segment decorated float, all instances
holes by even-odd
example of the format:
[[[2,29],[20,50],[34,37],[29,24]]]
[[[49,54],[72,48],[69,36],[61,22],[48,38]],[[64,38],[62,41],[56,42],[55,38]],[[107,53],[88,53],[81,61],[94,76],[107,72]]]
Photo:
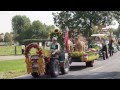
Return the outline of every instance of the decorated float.
[[[99,48],[97,47],[94,48],[90,47],[92,48],[87,48],[87,44],[85,42],[87,41],[85,41],[83,36],[81,35],[79,35],[75,37],[74,40],[74,51],[70,52],[70,54],[71,60],[70,58],[71,61],[69,62],[85,62],[86,63],[86,67],[93,67],[94,60],[97,60],[99,57],[99,52],[98,54]]]
[[[55,33],[51,33],[51,37],[55,36],[59,37],[58,40],[58,41],[62,47],[62,52],[65,53],[63,54],[67,56],[69,63],[70,64],[72,64],[72,62],[85,62],[87,67],[93,67],[94,60],[98,59],[99,57],[99,52],[98,54],[99,49],[98,47],[92,48],[87,48],[86,50],[85,40],[81,40],[85,37],[79,36],[73,37],[69,37],[69,29],[67,28],[63,34],[65,35],[63,36],[61,36],[62,31],[60,34],[59,32],[56,28],[56,33],[54,32]]]
[[[91,36],[93,40],[93,44],[92,42],[91,47],[96,48],[97,48],[99,52],[99,56],[103,58],[103,60],[107,59],[109,56],[108,57],[109,47],[108,45],[109,43],[107,34],[92,34]]]
[[[99,57],[99,55],[96,50],[97,49],[91,48],[87,51],[86,51],[78,52],[80,51],[75,51],[69,54],[71,54],[71,62],[85,62],[86,63],[86,67],[93,67],[94,60],[97,60]]]
[[[34,78],[44,75],[50,75],[52,77],[57,77],[60,73],[65,74],[67,74],[69,72],[70,64],[73,62],[85,62],[87,67],[92,67],[95,60],[99,58],[99,54],[97,52],[98,50],[94,48],[85,49],[84,43],[83,41],[81,46],[79,45],[81,42],[74,43],[70,40],[69,35],[69,31],[67,28],[63,33],[61,30],[55,29],[54,31],[50,33],[50,38],[46,40],[41,40],[37,39],[29,40],[29,39],[24,41],[25,45],[26,43],[25,53],[26,61],[25,59],[26,65],[26,66],[28,74],[31,74]],[[58,43],[60,44],[61,48],[60,53],[61,51],[61,60],[59,57],[59,53],[54,53],[56,54],[52,55],[50,50],[46,51],[50,54],[48,55],[47,56],[44,52],[45,50],[39,44],[39,42],[45,42],[43,43],[49,42],[47,41],[51,42],[51,40],[53,37],[57,37]],[[36,50],[35,54],[31,54],[31,52],[30,52],[32,48],[36,49]],[[43,44],[45,45],[47,44]],[[83,51],[80,51],[81,50]]]
[[[25,54],[26,60],[25,59],[28,74],[30,74],[30,72],[33,77],[37,77],[41,75],[45,74],[45,61],[43,57],[43,53],[41,48],[40,48],[38,44],[31,44],[27,45],[27,46],[25,50]],[[30,52],[30,50],[33,48],[37,49],[36,50],[36,55],[32,55],[31,57]]]
[[[26,61],[25,59],[26,65],[26,66],[28,74],[30,74],[34,77],[36,78],[37,77],[44,75],[50,75],[52,77],[57,77],[61,71],[62,74],[64,74],[68,73],[69,69],[69,63],[68,56],[67,45],[66,45],[67,43],[63,41],[66,41],[64,37],[66,37],[67,33],[66,35],[67,32],[62,33],[60,30],[56,29],[52,32],[51,32],[50,36],[50,40],[42,40],[36,39],[30,40],[28,39],[24,40],[25,45],[26,43],[25,53]],[[59,53],[55,53],[53,56],[51,53],[51,51],[46,51],[50,54],[49,55],[45,55],[44,50],[45,52],[44,48],[40,47],[39,42],[42,41],[45,43],[49,41],[51,41],[52,36],[53,37],[57,37],[58,38],[58,42],[59,42],[62,48],[61,47],[62,52],[61,50],[62,54],[62,58],[60,61],[59,57]],[[32,48],[36,49],[36,53],[34,53],[34,55],[30,52]]]

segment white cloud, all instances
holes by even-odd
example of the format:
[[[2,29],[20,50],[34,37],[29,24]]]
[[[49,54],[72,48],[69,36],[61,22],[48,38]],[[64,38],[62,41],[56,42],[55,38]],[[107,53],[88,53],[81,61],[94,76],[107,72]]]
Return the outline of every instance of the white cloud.
[[[114,24],[109,26],[107,27],[110,28],[117,29],[119,25],[119,24],[115,19],[112,23]]]
[[[117,29],[119,25],[120,24],[116,21],[113,21],[113,24],[115,24],[111,26],[112,28]]]

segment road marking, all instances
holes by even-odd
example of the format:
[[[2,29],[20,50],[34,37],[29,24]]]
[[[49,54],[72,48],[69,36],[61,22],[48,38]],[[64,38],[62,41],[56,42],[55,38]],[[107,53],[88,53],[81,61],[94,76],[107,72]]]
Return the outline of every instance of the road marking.
[[[103,66],[90,70],[93,71],[98,70],[99,69],[103,67]]]

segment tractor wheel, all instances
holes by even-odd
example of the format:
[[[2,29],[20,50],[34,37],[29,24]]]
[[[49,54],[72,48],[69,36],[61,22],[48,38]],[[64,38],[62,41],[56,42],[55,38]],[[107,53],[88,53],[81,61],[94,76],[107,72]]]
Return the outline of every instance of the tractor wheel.
[[[49,66],[49,70],[51,78],[52,77],[57,77],[59,74],[59,62],[56,58],[55,60],[51,60]]]
[[[35,78],[38,78],[39,76],[37,72],[33,72],[31,75]]]
[[[49,70],[49,62],[48,64],[47,62],[46,66],[45,70],[46,68],[46,73],[44,74],[49,75],[50,71]]]
[[[64,62],[62,67],[60,67],[60,70],[62,74],[67,74],[69,72],[70,64],[69,66],[69,61],[68,60],[64,60],[66,61]]]
[[[93,65],[94,61],[90,61],[86,62],[86,67],[93,67]]]

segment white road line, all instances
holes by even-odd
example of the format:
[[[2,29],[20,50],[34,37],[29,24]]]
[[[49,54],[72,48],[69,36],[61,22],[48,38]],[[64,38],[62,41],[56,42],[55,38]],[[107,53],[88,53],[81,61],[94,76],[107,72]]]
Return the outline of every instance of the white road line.
[[[93,71],[98,70],[99,69],[103,67],[103,66],[90,70]]]

